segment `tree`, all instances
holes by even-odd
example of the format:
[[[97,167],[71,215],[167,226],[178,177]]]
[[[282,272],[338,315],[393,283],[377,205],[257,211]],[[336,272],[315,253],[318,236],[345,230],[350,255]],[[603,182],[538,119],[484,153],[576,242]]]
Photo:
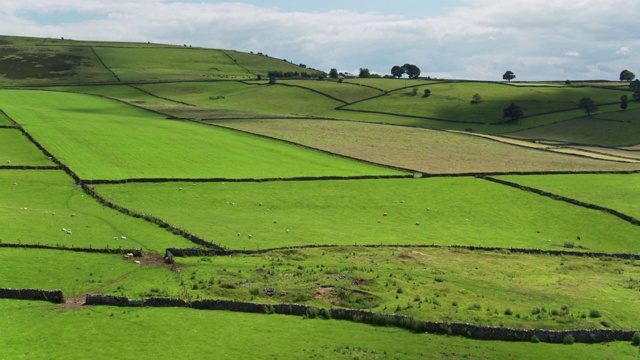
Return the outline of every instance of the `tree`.
[[[476,93],[472,96],[472,100],[471,103],[474,104],[478,104],[482,102],[482,98],[481,98],[480,94]]]
[[[417,79],[419,76],[421,72],[419,68],[416,65],[412,64],[404,64],[401,68],[406,75],[411,79]]]
[[[516,75],[511,71],[509,70],[504,73],[506,74],[503,74],[503,79],[506,80],[511,81],[511,80],[516,78]]]
[[[623,111],[625,111],[628,106],[628,100],[627,95],[622,95],[621,97],[621,101],[620,106]]]
[[[391,68],[391,75],[396,78],[401,78],[404,73],[404,71],[401,66],[396,65]]]
[[[503,119],[509,118],[510,120],[507,122],[517,122],[517,120],[524,116],[524,114],[521,108],[512,102],[509,107],[505,108],[503,112]]]
[[[634,91],[640,90],[640,80],[636,79],[636,80],[630,82],[629,87],[630,90],[636,92]]]
[[[369,78],[370,76],[370,72],[368,68],[360,68],[359,76],[357,77],[362,78]]]
[[[582,97],[584,98],[581,98],[578,104],[578,108],[584,110],[589,116],[593,112],[597,111],[598,107],[592,99],[587,97]]]
[[[431,91],[430,89],[426,89],[425,88],[424,93],[422,97],[425,98],[430,96],[431,95]]]
[[[329,73],[329,77],[333,79],[337,79],[338,77],[338,72],[336,68],[331,68]]]
[[[620,74],[620,78],[619,76],[620,81],[633,81],[635,77],[635,75],[634,73],[630,71],[625,69]]]
[[[269,85],[273,85],[276,84],[276,78],[274,76],[270,76],[269,79],[268,85],[269,83]]]

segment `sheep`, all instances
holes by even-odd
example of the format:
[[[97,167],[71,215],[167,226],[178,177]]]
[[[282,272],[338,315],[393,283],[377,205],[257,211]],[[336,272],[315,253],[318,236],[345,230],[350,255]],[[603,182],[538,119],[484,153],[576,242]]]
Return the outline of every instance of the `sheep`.
[[[121,238],[122,240],[126,240],[127,239],[126,236],[122,235]]]
[[[387,216],[387,213],[385,212],[384,211],[383,216]]]
[[[248,234],[248,238],[251,239],[252,238],[252,234]]]
[[[141,262],[137,260],[133,261],[137,264],[140,264]]]
[[[69,228],[66,232],[68,234],[72,234],[72,232]]]
[[[117,236],[116,238],[114,235],[113,240],[117,240]]]
[[[9,160],[6,161],[8,165],[9,164],[12,162]]]
[[[262,203],[260,202],[259,201],[258,206],[262,206]]]
[[[200,198],[200,196],[198,195],[196,195],[195,198]]]
[[[273,223],[276,224],[277,224],[277,220],[274,220]]]
[[[415,223],[417,227],[418,226],[421,224],[418,222]]]
[[[73,213],[72,212],[71,217],[75,217],[76,215],[77,214]]]
[[[68,230],[66,228],[62,228],[62,231],[65,232]]]
[[[241,236],[241,233],[239,232],[238,231],[237,236]]]
[[[180,186],[179,191],[182,191],[184,189],[181,187]]]
[[[287,235],[289,233],[289,229],[287,229],[286,231]]]

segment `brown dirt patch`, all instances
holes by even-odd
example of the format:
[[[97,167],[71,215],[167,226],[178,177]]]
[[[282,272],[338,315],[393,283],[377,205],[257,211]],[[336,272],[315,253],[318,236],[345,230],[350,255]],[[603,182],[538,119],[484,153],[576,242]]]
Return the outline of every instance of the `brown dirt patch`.
[[[325,298],[330,297],[331,293],[335,288],[334,286],[322,286],[316,290],[316,292],[313,297],[314,300],[327,299]]]

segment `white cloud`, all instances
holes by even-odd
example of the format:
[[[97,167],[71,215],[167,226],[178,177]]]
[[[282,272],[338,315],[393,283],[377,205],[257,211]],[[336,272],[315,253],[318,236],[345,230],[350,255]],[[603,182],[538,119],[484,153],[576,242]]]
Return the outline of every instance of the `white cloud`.
[[[628,47],[624,46],[625,47],[622,47],[616,51],[616,54],[621,54],[626,55],[630,53],[631,51],[632,50]]]
[[[631,68],[640,62],[640,57],[629,50],[634,46],[640,46],[635,15],[640,13],[640,3],[623,0],[558,0],[551,2],[543,0],[514,1],[510,0],[465,0],[446,15],[429,17],[429,2],[411,3],[426,17],[407,19],[396,15],[370,12],[369,8],[359,12],[340,10],[311,13],[286,11],[267,5],[260,6],[236,2],[179,2],[155,0],[128,1],[122,0],[101,1],[97,0],[53,0],[43,1],[5,0],[0,10],[0,34],[103,40],[157,42],[262,52],[327,71],[331,68],[348,69],[366,68],[385,75],[394,64],[414,63],[422,69],[423,75],[447,74],[456,78],[500,80],[505,70],[511,69],[523,80],[600,78],[616,79],[621,68]],[[46,25],[38,22],[38,17],[70,10],[75,15],[75,20]]]

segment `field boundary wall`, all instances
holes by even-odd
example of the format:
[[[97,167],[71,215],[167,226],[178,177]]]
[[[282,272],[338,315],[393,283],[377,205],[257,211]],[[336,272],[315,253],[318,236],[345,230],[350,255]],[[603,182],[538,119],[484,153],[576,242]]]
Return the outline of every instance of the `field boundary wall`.
[[[24,244],[4,243],[0,243],[0,248],[13,248],[36,249],[57,250],[75,252],[97,253],[112,254],[133,254],[134,257],[141,257],[143,254],[141,249],[128,249],[116,248],[112,249],[106,248],[88,248],[76,247],[58,246],[35,244]]]
[[[9,299],[32,300],[41,300],[48,301],[54,303],[60,303],[64,302],[64,293],[60,290],[56,290],[48,291],[50,290],[32,289],[22,289],[0,288],[0,298]]]
[[[598,329],[552,330],[537,329],[531,330],[514,329],[501,327],[485,327],[472,324],[424,321],[412,317],[394,314],[375,313],[370,311],[353,309],[329,309],[297,304],[268,304],[227,300],[198,300],[190,302],[181,299],[169,298],[149,298],[142,301],[143,306],[156,307],[183,307],[204,310],[219,310],[248,313],[275,314],[301,316],[308,318],[316,318],[344,320],[369,324],[379,326],[392,326],[406,329],[419,333],[427,333],[462,336],[473,339],[482,340],[519,341],[529,342],[536,338],[541,342],[554,343],[563,343],[568,336],[572,336],[575,342],[586,343],[595,343],[613,341],[630,341],[636,330]],[[87,295],[86,305],[140,306],[141,300],[131,300],[126,297],[119,297],[108,295]]]
[[[518,248],[484,247],[480,246],[423,244],[399,244],[391,245],[387,244],[343,245],[338,245],[329,244],[325,245],[304,245],[262,249],[258,250],[205,249],[180,249],[172,248],[166,249],[167,256],[172,257],[215,256],[228,256],[240,254],[251,255],[262,254],[275,251],[301,249],[315,249],[344,247],[363,248],[424,248],[447,249],[458,249],[472,251],[501,252],[506,252],[516,254],[550,255],[555,256],[568,256],[602,258],[613,258],[629,260],[640,260],[640,254],[622,253],[589,252],[585,251],[551,250]]]
[[[640,220],[613,209],[600,206],[595,204],[587,203],[560,195],[548,192],[535,188],[511,182],[490,177],[483,177],[485,180],[508,186],[522,190],[532,192],[539,195],[551,198],[555,200],[562,201],[589,209],[602,211],[610,214],[630,223],[637,226],[640,226]]]

